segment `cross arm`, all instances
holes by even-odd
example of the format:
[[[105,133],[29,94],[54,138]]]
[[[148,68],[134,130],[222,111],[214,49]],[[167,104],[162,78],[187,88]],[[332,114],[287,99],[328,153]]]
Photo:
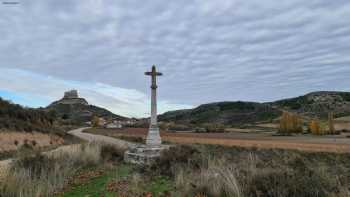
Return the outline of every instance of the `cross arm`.
[[[153,73],[155,72],[145,72],[145,76],[146,75],[154,76],[152,75],[158,76],[162,76],[163,74],[159,72]]]

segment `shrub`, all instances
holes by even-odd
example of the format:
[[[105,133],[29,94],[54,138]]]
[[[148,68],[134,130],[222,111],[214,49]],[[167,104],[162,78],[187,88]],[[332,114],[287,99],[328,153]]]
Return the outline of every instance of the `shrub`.
[[[123,161],[124,157],[124,152],[126,151],[125,149],[121,149],[116,147],[112,145],[102,145],[101,148],[101,157],[104,161],[111,162],[119,161]]]
[[[94,166],[92,165],[97,165],[101,159],[101,144],[95,143],[97,142],[93,142],[91,143],[83,144],[80,146],[80,150],[77,151],[76,154],[71,154],[76,157],[75,160],[84,163],[85,165],[89,165]]]
[[[150,167],[151,170],[166,176],[173,176],[175,171],[174,166],[188,165],[194,168],[198,167],[200,162],[196,161],[196,155],[199,153],[198,150],[191,146],[185,145],[178,145],[180,146],[171,147],[167,150],[165,150],[161,153],[161,157],[151,166]]]
[[[291,197],[306,197],[348,196],[350,193],[348,186],[350,183],[350,178],[348,175],[350,172],[350,159],[349,154],[315,153],[307,153],[296,151],[272,149],[273,150],[259,149],[255,149],[202,145],[190,147],[195,148],[197,153],[191,157],[197,158],[193,161],[175,162],[175,159],[170,162],[171,166],[167,168],[173,172],[172,178],[175,182],[177,192],[180,192],[180,196],[195,196],[200,194],[203,196],[243,196],[258,197],[265,196],[278,197],[282,196]],[[195,163],[196,167],[192,164]]]
[[[203,124],[204,129],[205,127],[206,132],[212,132],[217,133],[226,131],[225,130],[225,126],[222,124],[212,124],[206,123],[208,124]]]
[[[200,194],[204,196],[211,196],[234,197],[238,197],[243,196],[241,191],[240,186],[236,178],[236,170],[230,166],[218,160],[207,160],[208,164],[202,166],[198,171],[194,171],[188,170],[191,168],[184,167],[177,169],[175,176],[175,184],[182,196],[194,196]]]
[[[121,135],[116,138],[127,141],[132,142],[143,144],[145,144],[145,139],[141,137],[135,136],[131,136]]]
[[[54,192],[61,189],[65,186],[67,179],[77,172],[80,169],[89,166],[99,164],[100,158],[100,145],[94,143],[90,143],[80,147],[73,148],[68,152],[57,152],[49,156],[38,153],[27,154],[23,154],[15,160],[10,170],[9,175],[5,177],[3,184],[0,187],[0,193],[6,197],[29,196],[43,196],[48,197],[53,196]]]
[[[31,144],[34,148],[37,144],[38,143],[34,140],[33,141],[32,139]]]

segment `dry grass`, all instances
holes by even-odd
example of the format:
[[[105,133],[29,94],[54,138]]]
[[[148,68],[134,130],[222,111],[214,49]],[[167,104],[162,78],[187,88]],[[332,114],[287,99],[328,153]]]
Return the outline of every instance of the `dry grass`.
[[[8,174],[5,178],[0,188],[1,194],[2,194],[8,197],[24,196],[28,197],[45,196],[52,196],[53,193],[61,189],[65,186],[67,179],[83,167],[97,165],[101,159],[101,146],[95,143],[91,143],[80,146],[76,146],[68,151],[58,151],[45,155],[38,153],[32,155],[28,155],[22,158],[15,160]]]
[[[181,146],[173,147],[163,153],[161,158],[149,172],[157,172],[162,175],[167,175],[170,169],[176,186],[176,192],[180,192],[180,196],[220,196],[224,197],[239,196],[243,196],[260,197],[264,196],[279,197],[284,196],[297,197],[342,197],[349,196],[350,192],[350,177],[348,176],[350,172],[349,154],[319,153],[309,153],[297,151],[236,148],[220,146],[205,146],[201,145],[191,146]]]
[[[185,167],[181,167],[175,171],[175,185],[182,197],[183,196],[193,196],[197,195],[212,196],[220,196],[239,197],[243,196],[242,194],[241,187],[238,182],[236,176],[237,172],[235,168],[229,165],[225,164],[225,162],[218,160],[212,160],[208,159],[206,165],[202,165],[200,169],[197,171],[190,170]]]
[[[278,129],[279,128],[279,124],[275,123],[264,123],[262,124],[257,124],[256,126],[265,128],[270,129]]]
[[[0,152],[4,151],[8,151],[15,150],[26,142],[27,140],[29,144],[30,143],[34,141],[36,142],[36,146],[41,147],[43,147],[53,145],[60,145],[64,143],[64,140],[60,137],[52,135],[45,134],[37,132],[28,133],[24,132],[0,132]],[[16,146],[15,141],[19,142]]]

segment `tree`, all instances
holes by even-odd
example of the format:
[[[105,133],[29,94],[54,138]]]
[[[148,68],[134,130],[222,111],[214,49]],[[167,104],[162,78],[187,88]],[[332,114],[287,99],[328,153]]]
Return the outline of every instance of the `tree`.
[[[303,131],[303,122],[301,117],[297,114],[292,113],[285,111],[284,111],[280,120],[279,131],[279,132],[283,134],[298,133],[302,133]]]
[[[92,120],[91,123],[92,121],[92,126],[95,127],[95,128],[100,126],[100,118],[96,116],[93,116]]]
[[[328,115],[328,122],[329,130],[329,134],[336,134],[335,130],[334,121],[334,114],[333,112],[329,112]]]
[[[321,135],[322,133],[319,120],[316,118],[314,119],[312,119],[309,124],[309,130],[312,134],[317,135]]]

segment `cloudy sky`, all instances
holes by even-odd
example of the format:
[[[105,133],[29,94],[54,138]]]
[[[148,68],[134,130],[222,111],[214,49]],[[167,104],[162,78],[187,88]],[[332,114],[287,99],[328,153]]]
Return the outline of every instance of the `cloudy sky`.
[[[350,0],[279,0],[178,0],[174,1],[154,0],[145,1],[129,0],[16,0],[20,4],[7,4],[4,0],[0,0],[0,80],[0,96],[20,104],[32,107],[44,106],[62,97],[64,91],[71,89],[78,89],[81,95],[93,104],[105,107],[118,114],[137,117],[148,116],[149,107],[150,79],[142,74],[155,64],[164,75],[159,80],[159,110],[163,112],[168,110],[186,108],[209,102],[228,100],[270,101],[282,98],[297,96],[311,91],[324,90],[350,91]]]

